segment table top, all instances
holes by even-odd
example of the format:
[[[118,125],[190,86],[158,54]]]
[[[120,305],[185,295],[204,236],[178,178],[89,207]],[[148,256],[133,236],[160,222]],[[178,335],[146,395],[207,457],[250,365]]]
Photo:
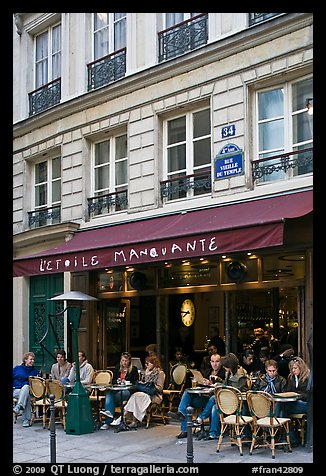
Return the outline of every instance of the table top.
[[[206,395],[212,394],[214,390],[214,386],[203,387],[199,386],[194,388],[189,388],[186,390],[190,393],[197,394],[208,394]]]

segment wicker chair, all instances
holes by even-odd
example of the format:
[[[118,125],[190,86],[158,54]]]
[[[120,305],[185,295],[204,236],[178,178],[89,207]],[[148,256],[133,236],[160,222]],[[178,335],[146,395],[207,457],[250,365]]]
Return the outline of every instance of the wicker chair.
[[[184,390],[186,379],[187,373],[187,369],[186,365],[181,364],[177,364],[171,367],[170,374],[170,383],[167,389],[163,389],[163,396],[166,396],[168,400],[168,410],[172,412],[173,403],[174,399],[181,397]]]
[[[146,416],[145,414],[146,420],[146,429],[148,429],[152,417],[160,417],[164,425],[166,425],[166,421],[163,408],[163,400],[159,403],[151,402],[146,411]],[[164,381],[165,379],[165,374],[163,371],[164,375]]]
[[[249,410],[253,418],[253,426],[252,443],[250,449],[250,455],[255,447],[266,447],[271,449],[273,459],[275,459],[275,447],[280,445],[284,446],[286,444],[289,452],[292,452],[289,433],[290,418],[275,417],[275,402],[272,396],[266,392],[262,391],[249,391],[246,393]],[[285,430],[286,439],[286,443],[280,441],[276,442],[276,435],[280,436],[281,430]],[[260,434],[263,440],[262,444],[257,444],[257,438]]]
[[[94,372],[92,380],[92,384],[97,385],[104,385],[102,386],[108,385],[112,383],[113,376],[113,372],[110,370],[98,370]],[[100,408],[103,409],[106,396],[106,390],[104,386],[103,389],[92,389],[89,398],[91,402],[97,402]]]
[[[29,377],[30,394],[31,398],[32,413],[31,426],[37,418],[38,419],[42,420],[43,428],[46,429],[47,411],[50,405],[50,401],[48,397],[47,392],[46,380],[40,377],[35,376],[33,377]],[[42,415],[38,416],[40,408],[42,411]]]
[[[290,414],[289,417],[293,426],[298,431],[300,436],[301,444],[303,447],[305,444],[305,430],[307,419],[307,414],[305,413],[298,413],[296,414]]]
[[[58,413],[59,421],[63,426],[65,431],[66,426],[66,412],[67,404],[65,388],[63,384],[58,380],[50,379],[46,381],[47,387],[47,393],[49,397],[52,393],[55,397],[54,402],[54,406]],[[48,426],[50,427],[50,418]]]
[[[253,419],[251,416],[246,416],[242,415],[242,393],[236,388],[228,386],[222,386],[214,390],[217,410],[219,415],[221,426],[220,434],[218,442],[217,451],[218,452],[223,444],[237,445],[241,456],[243,456],[242,439],[242,435],[244,430],[247,425],[251,426]],[[223,441],[224,434],[228,428],[230,436],[229,441]]]

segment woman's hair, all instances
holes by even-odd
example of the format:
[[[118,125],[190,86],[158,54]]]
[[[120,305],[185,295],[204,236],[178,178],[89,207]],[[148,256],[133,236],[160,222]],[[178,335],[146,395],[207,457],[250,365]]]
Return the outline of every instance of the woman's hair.
[[[146,357],[145,362],[148,362],[153,364],[155,369],[155,367],[162,368],[159,358],[155,355],[151,355]]]
[[[34,358],[35,360],[35,354],[32,352],[26,352],[25,354],[24,352],[23,359],[23,363],[25,363],[30,356]]]
[[[298,357],[294,357],[289,363],[289,368],[290,372],[289,374],[289,378],[293,376],[293,374],[292,370],[294,365],[298,366],[300,370],[299,380],[303,382],[304,382],[309,378],[310,370],[305,362],[302,358]]]
[[[56,356],[58,355],[62,355],[66,361],[66,354],[65,350],[61,349],[59,349],[58,351],[57,349]]]
[[[123,369],[122,364],[122,358],[124,358],[128,359],[128,372],[131,372],[132,368],[131,354],[128,352],[122,352],[120,360],[120,371]]]
[[[227,353],[221,360],[221,366],[223,367],[230,368],[233,375],[234,374],[236,373],[238,369],[239,361],[237,357],[234,353]]]

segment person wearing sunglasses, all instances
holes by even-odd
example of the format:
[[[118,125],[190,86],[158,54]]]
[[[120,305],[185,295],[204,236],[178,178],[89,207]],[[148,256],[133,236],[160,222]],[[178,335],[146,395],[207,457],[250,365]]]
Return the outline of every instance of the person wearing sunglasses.
[[[105,406],[105,410],[99,412],[106,417],[105,422],[100,428],[102,430],[107,430],[110,425],[118,425],[121,421],[121,415],[116,420],[114,417],[115,407],[121,406],[122,401],[128,400],[131,394],[127,389],[120,392],[115,392],[108,389],[106,393]],[[134,385],[138,379],[138,368],[132,365],[131,356],[130,352],[123,352],[121,355],[120,361],[115,367],[113,371],[113,376],[112,383],[115,384],[124,381],[130,381],[130,383]]]

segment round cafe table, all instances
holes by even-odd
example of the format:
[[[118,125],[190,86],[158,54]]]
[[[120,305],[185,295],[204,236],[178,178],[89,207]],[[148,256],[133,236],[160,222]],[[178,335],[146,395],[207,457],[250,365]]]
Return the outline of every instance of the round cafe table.
[[[210,397],[213,393],[215,388],[212,384],[212,386],[201,387],[201,386],[196,387],[187,389],[188,393],[197,395],[206,396]],[[199,440],[204,439],[207,435],[207,433],[204,426],[204,421],[201,425],[199,432],[196,433],[196,439]]]
[[[124,417],[124,404],[122,396],[122,392],[125,390],[129,391],[135,389],[135,386],[132,384],[110,384],[112,385],[108,385],[107,390],[109,391],[120,392],[121,394],[121,403],[120,407],[121,413],[121,420],[119,424],[115,427],[114,432],[117,433],[123,431],[128,431],[131,429],[125,424]]]
[[[108,389],[109,385],[97,384],[87,384],[83,386],[85,389],[94,390],[95,390],[96,398],[96,415],[94,427],[97,431],[99,429],[101,425],[100,408],[100,402],[99,398],[100,392]]]

